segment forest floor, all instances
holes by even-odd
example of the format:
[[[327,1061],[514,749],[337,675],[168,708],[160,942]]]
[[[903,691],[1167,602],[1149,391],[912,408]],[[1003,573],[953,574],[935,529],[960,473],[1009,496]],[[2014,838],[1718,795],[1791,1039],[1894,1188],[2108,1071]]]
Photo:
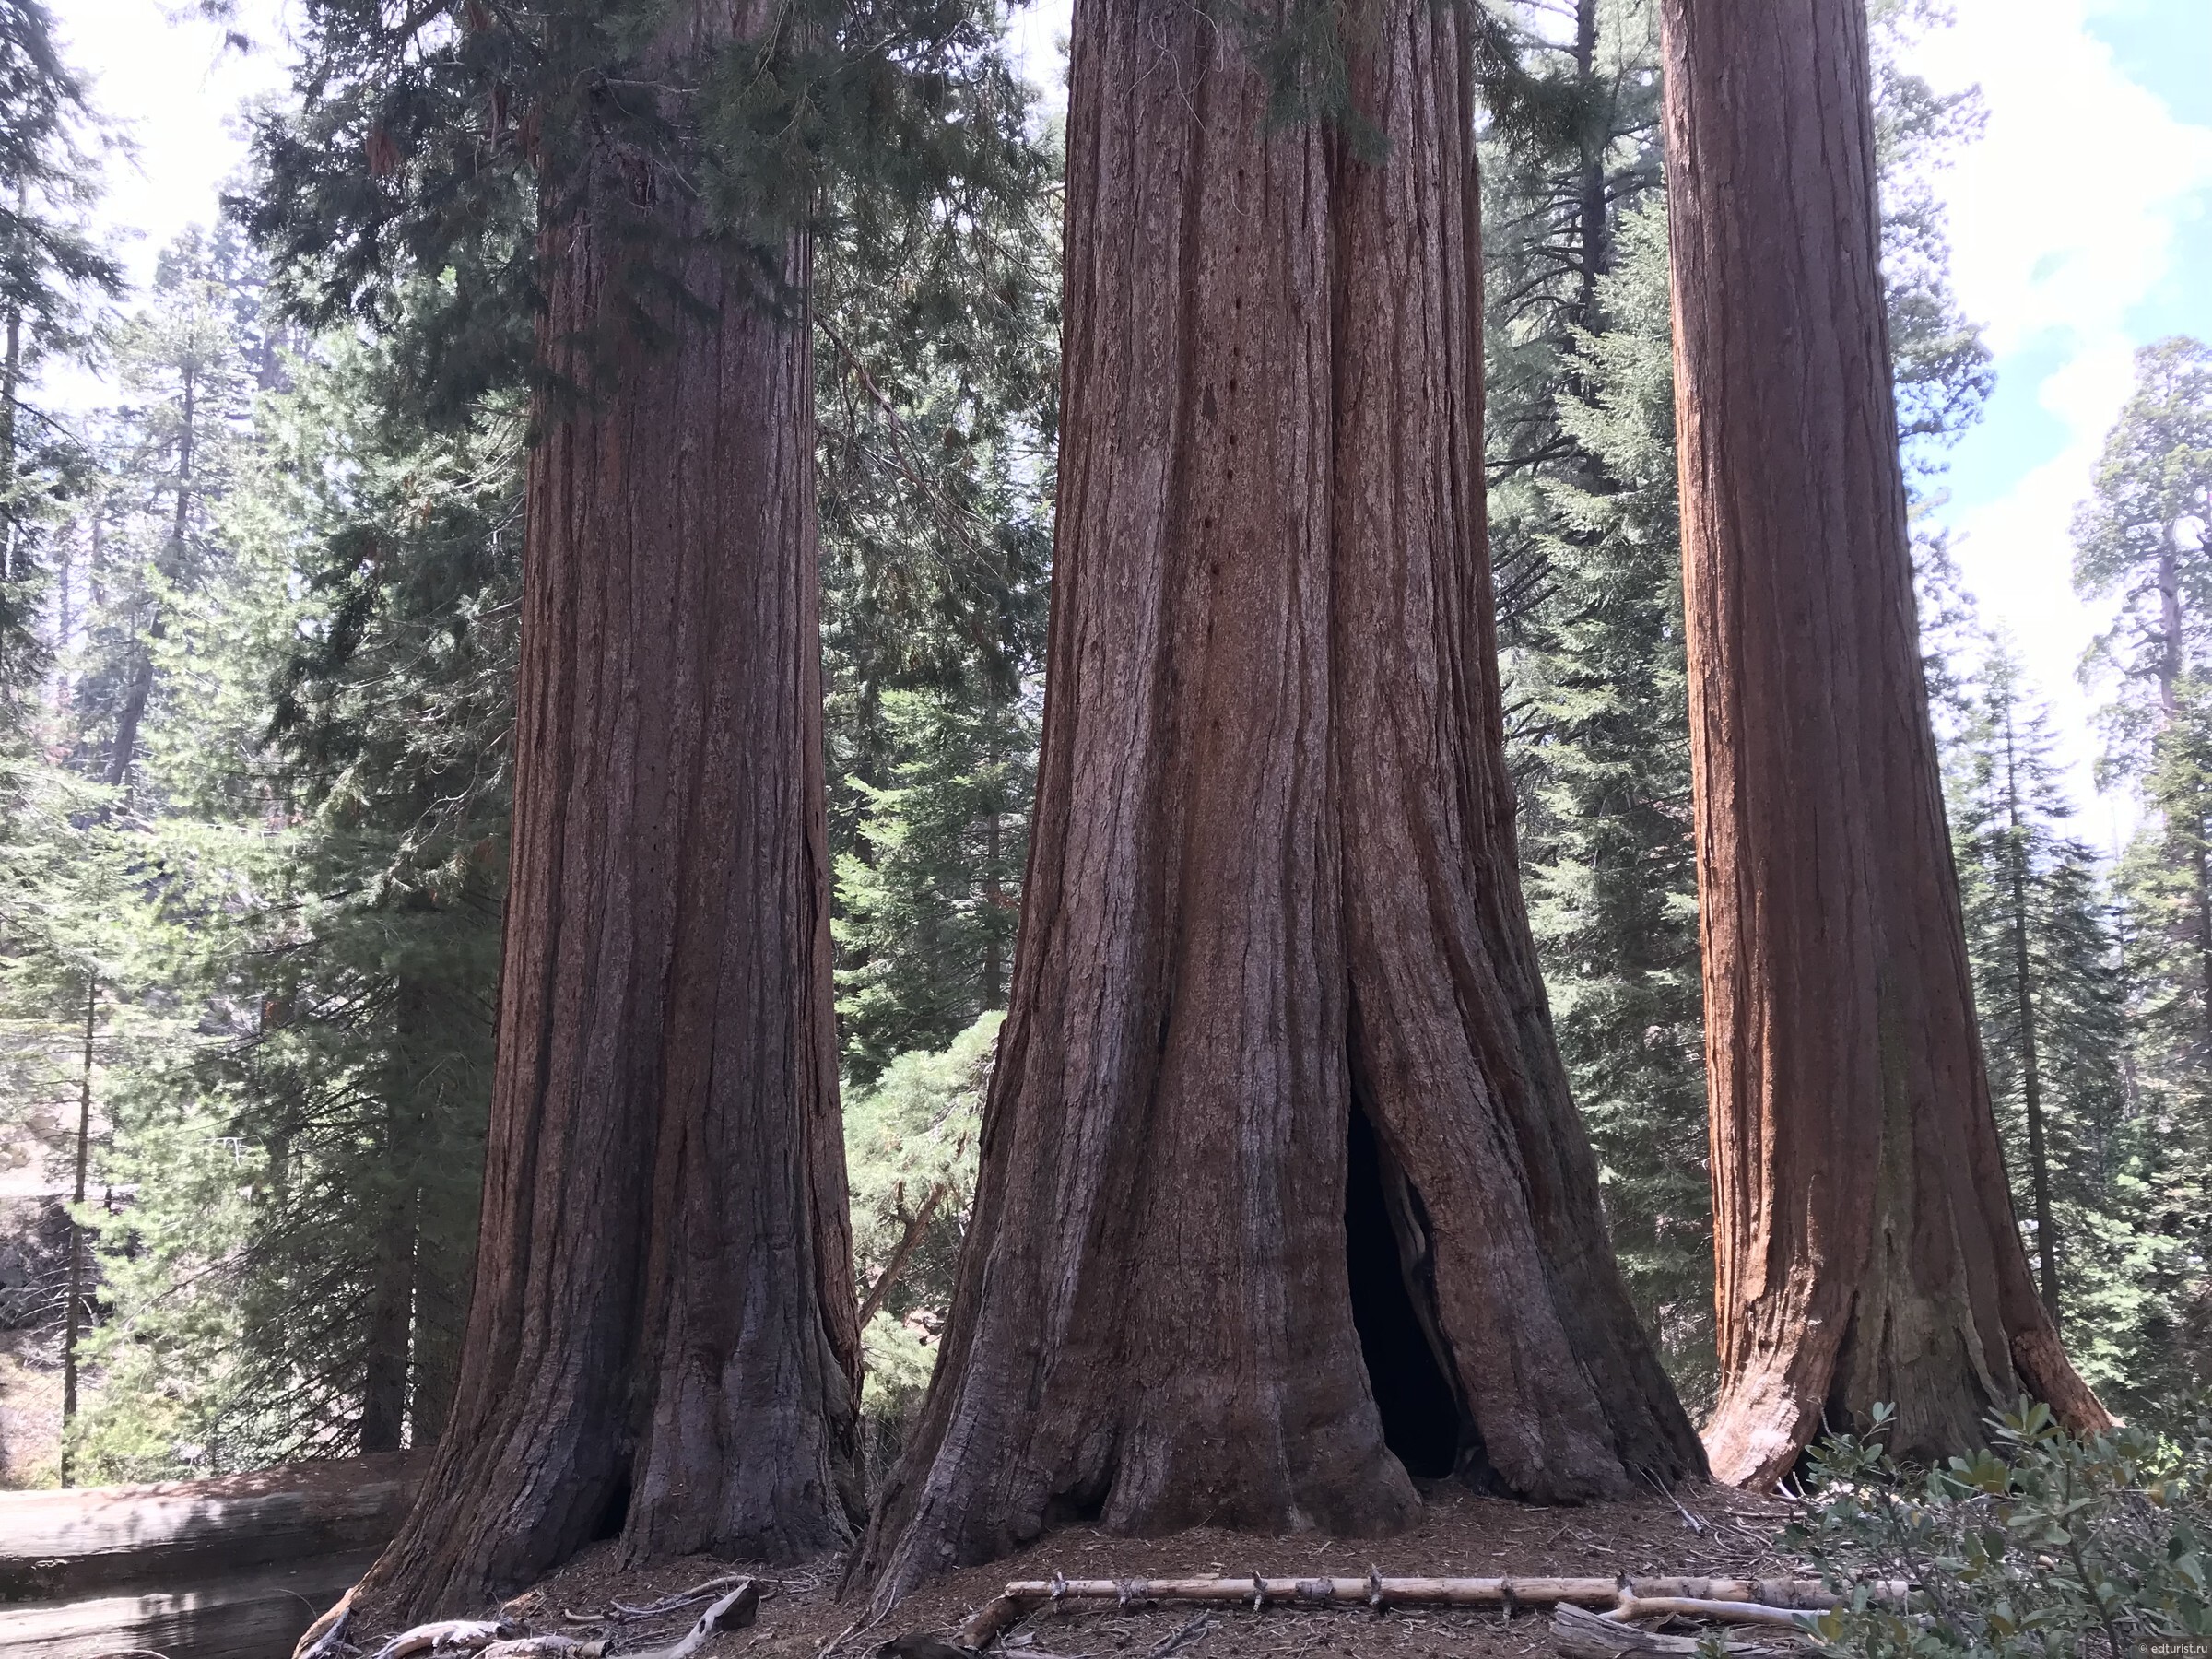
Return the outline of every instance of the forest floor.
[[[57,1337],[49,1331],[0,1329],[0,1489],[18,1489],[52,1485],[57,1477],[63,1383]]]
[[[1787,1576],[1794,1567],[1774,1542],[1791,1506],[1719,1488],[1685,1488],[1679,1498],[1553,1509],[1487,1498],[1447,1485],[1430,1492],[1416,1526],[1391,1538],[1342,1540],[1313,1535],[1265,1537],[1203,1528],[1159,1539],[1118,1538],[1079,1527],[1056,1532],[1006,1560],[950,1574],[912,1595],[880,1623],[858,1627],[859,1605],[836,1599],[841,1562],[833,1557],[802,1568],[760,1569],[764,1597],[756,1624],[714,1637],[701,1653],[724,1659],[863,1659],[888,1639],[911,1632],[945,1633],[1015,1578],[1156,1578],[1220,1574],[1365,1576],[1371,1565],[1385,1576]],[[1178,1659],[1288,1659],[1288,1655],[1376,1655],[1390,1659],[1490,1659],[1553,1652],[1549,1610],[1396,1609],[1378,1618],[1361,1609],[1213,1607],[1211,1626],[1174,1650]],[[638,1606],[733,1569],[695,1559],[623,1571],[612,1542],[595,1547],[508,1606],[534,1630],[612,1635],[616,1654],[673,1641],[698,1607],[653,1622],[599,1627],[564,1618],[619,1601]],[[1201,1608],[1166,1604],[1144,1609],[1033,1614],[1006,1636],[1008,1653],[1041,1659],[1147,1659],[1189,1626]]]

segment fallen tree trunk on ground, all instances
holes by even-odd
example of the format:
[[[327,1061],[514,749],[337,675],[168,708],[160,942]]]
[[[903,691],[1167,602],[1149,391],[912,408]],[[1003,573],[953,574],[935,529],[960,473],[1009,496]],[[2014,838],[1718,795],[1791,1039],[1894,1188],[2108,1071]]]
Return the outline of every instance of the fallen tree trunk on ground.
[[[1163,1602],[1307,1607],[1363,1606],[1378,1612],[1393,1607],[1569,1606],[1613,1609],[1614,1619],[1678,1614],[1726,1622],[1755,1622],[1794,1626],[1789,1611],[1827,1609],[1839,1600],[1819,1580],[1663,1577],[1383,1577],[1372,1569],[1365,1578],[1242,1576],[1170,1579],[1032,1580],[1009,1582],[1002,1594],[976,1610],[951,1634],[951,1646],[981,1651],[1026,1616],[1048,1606],[1076,1611],[1092,1604],[1125,1606]],[[1865,1586],[1877,1601],[1902,1604],[1912,1589],[1905,1581],[1885,1581]]]
[[[1767,1609],[1825,1609],[1838,1599],[1817,1579],[1744,1580],[1689,1577],[1611,1577],[1384,1578],[1371,1571],[1366,1578],[1236,1576],[1157,1580],[1131,1579],[1017,1581],[967,1620],[953,1638],[957,1644],[979,1649],[1029,1613],[1046,1606],[1076,1607],[1087,1603],[1135,1604],[1173,1602],[1318,1606],[1493,1606],[1572,1605],[1612,1608],[1629,1598],[1749,1604]],[[1877,1599],[1901,1601],[1911,1589],[1903,1581],[1888,1581],[1870,1587]]]
[[[283,1659],[316,1608],[325,1606],[365,1571],[375,1554],[369,1553],[280,1565],[202,1584],[171,1579],[164,1591],[0,1608],[0,1653],[10,1659],[100,1659],[132,1651],[158,1653],[168,1659]]]
[[[135,1592],[177,1594],[276,1564],[375,1552],[393,1535],[427,1464],[427,1454],[403,1453],[289,1465],[206,1481],[0,1494],[0,1603],[56,1602]]]
[[[206,1481],[0,1495],[0,1651],[13,1659],[92,1659],[136,1649],[177,1659],[283,1659],[315,1612],[357,1581],[397,1527],[428,1459],[411,1452],[293,1465]]]

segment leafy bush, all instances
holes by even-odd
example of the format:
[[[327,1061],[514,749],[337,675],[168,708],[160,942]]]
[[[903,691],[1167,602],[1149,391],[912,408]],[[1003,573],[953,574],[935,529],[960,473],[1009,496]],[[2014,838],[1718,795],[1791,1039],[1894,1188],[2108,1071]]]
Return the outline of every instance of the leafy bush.
[[[1833,1436],[1813,1453],[1814,1511],[1785,1535],[1838,1585],[1855,1578],[1907,1578],[1919,1586],[1909,1609],[1878,1606],[1865,1589],[1815,1627],[1824,1653],[1852,1659],[2114,1659],[2150,1652],[2155,1642],[2212,1637],[2212,1399],[2198,1404],[2171,1436],[2125,1425],[2089,1438],[2067,1435],[2044,1406],[2024,1400],[2015,1411],[1992,1418],[1993,1447],[1925,1473],[1900,1467],[1880,1444],[1892,1413],[1879,1406],[1868,1436]]]
[[[919,1405],[932,1373],[974,1189],[982,1112],[1003,1014],[986,1012],[940,1053],[907,1053],[888,1063],[875,1088],[847,1102],[845,1134],[857,1294],[864,1300],[897,1267],[863,1335],[865,1379],[863,1401],[871,1465],[880,1476],[898,1453],[908,1419]]]

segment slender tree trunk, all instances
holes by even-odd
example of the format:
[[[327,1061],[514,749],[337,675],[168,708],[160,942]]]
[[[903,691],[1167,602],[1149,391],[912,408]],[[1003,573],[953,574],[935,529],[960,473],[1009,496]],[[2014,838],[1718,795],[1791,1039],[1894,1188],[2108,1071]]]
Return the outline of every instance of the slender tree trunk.
[[[806,317],[766,304],[745,258],[706,239],[695,194],[653,154],[603,133],[590,139],[571,216],[544,229],[548,296],[538,344],[548,383],[582,385],[581,400],[542,399],[529,476],[514,824],[494,1092],[475,1287],[451,1415],[420,1501],[368,1582],[410,1616],[460,1610],[537,1576],[596,1535],[621,1535],[629,1559],[706,1551],[736,1558],[794,1557],[845,1543],[858,1519],[858,1356],[831,1011],[810,364]],[[683,9],[659,47],[680,79],[759,17],[706,0]],[[810,244],[786,237],[773,273],[790,294],[806,290]],[[625,321],[637,307],[662,337],[641,341]]]
[[[70,1432],[77,1414],[79,1400],[78,1352],[85,1292],[83,1230],[73,1207],[69,1229],[70,1252],[67,1268],[63,1358],[63,1422],[59,1477],[64,1487],[72,1485],[72,1449]],[[74,1207],[86,1202],[88,1174],[88,1147],[92,1103],[92,1079],[97,1026],[99,982],[97,976],[88,978],[80,1078],[80,1097],[72,1195]]]
[[[1596,327],[1596,284],[1610,266],[1609,205],[1605,159],[1610,143],[1609,121],[1600,120],[1593,111],[1585,110],[1580,138],[1580,199],[1577,211],[1578,285],[1573,319],[1581,328]],[[1573,53],[1579,86],[1586,95],[1595,90],[1595,57],[1599,33],[1596,0],[1578,0]]]
[[[2160,606],[2160,641],[2158,675],[2162,722],[2170,724],[2178,711],[2178,690],[2183,660],[2183,611],[2173,529],[2167,528],[2161,535],[2158,582]]]
[[[126,785],[155,676],[154,643],[164,637],[165,628],[159,587],[150,596],[146,641],[137,645],[104,780],[113,788]],[[182,422],[171,534],[156,566],[160,578],[171,580],[182,574],[194,485],[194,468],[196,430],[196,383],[189,365],[184,371],[182,389]]]
[[[1635,1322],[1602,1231],[1594,1163],[1568,1099],[1515,877],[1481,499],[1480,268],[1472,91],[1459,12],[1393,0],[1357,69],[1359,106],[1387,135],[1387,160],[1363,164],[1326,128],[1269,123],[1266,83],[1216,19],[1166,0],[1078,0],[1073,22],[1064,426],[1050,667],[1038,800],[1008,1013],[987,1106],[979,1187],[936,1378],[859,1563],[882,1604],[947,1564],[992,1558],[1077,1517],[1135,1533],[1198,1524],[1364,1535],[1396,1528],[1415,1511],[1406,1465],[1547,1500],[1600,1497],[1700,1470],[1697,1442]]]
[[[0,585],[12,585],[22,573],[18,569],[21,536],[14,494],[16,480],[16,405],[19,387],[21,320],[19,308],[11,308],[6,314],[4,358],[0,358]],[[6,630],[0,630],[0,686],[8,682],[5,653],[10,636]]]
[[[6,313],[4,357],[0,357],[0,500],[12,497],[17,479],[17,419],[21,371],[21,313],[19,308],[10,308]],[[8,574],[13,577],[12,562],[14,513],[11,500],[8,509],[10,563]]]
[[[387,1101],[383,1165],[394,1183],[378,1225],[364,1347],[364,1378],[359,1435],[361,1453],[398,1451],[404,1438],[415,1299],[415,1274],[419,1200],[412,1166],[414,1154],[411,1139],[421,1126],[406,1122],[398,1100]]]
[[[2042,1104],[2036,1006],[2030,949],[2028,836],[2021,811],[2013,720],[2008,700],[2006,715],[2006,790],[2010,837],[2010,879],[2016,982],[2016,1012],[2020,1036],[2020,1056],[2031,1188],[2037,1228],[2037,1254],[2042,1301],[2055,1330],[2060,1329],[2058,1241],[2052,1200],[2050,1167]]]
[[[1899,1453],[1932,1456],[1979,1441],[1984,1412],[2028,1389],[2078,1426],[2108,1420],[2069,1364],[2040,1300],[2016,1228],[1973,1018],[1964,934],[1922,673],[1882,292],[1865,10],[1859,0],[1663,0],[1679,451],[1712,1124],[1721,1394],[1705,1439],[1717,1477],[1748,1484],[1778,1479],[1818,1429],[1894,1401]]]
[[[52,690],[54,712],[59,714],[67,709],[70,688],[66,659],[75,624],[75,584],[76,562],[74,556],[75,524],[59,541],[56,575],[55,672]]]

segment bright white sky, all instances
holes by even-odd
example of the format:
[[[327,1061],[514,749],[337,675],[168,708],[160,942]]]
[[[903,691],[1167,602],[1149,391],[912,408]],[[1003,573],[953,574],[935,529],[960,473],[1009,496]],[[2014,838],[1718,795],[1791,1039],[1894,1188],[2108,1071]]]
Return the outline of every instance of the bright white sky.
[[[2076,677],[2082,653],[2101,623],[2073,596],[2067,532],[2075,504],[2085,494],[2102,438],[2126,394],[2134,347],[2173,332],[2212,338],[2212,0],[1955,0],[1956,26],[1924,43],[1921,68],[1939,88],[1980,84],[1990,113],[1986,135],[1947,179],[1958,291],[1968,313],[1986,325],[1999,379],[1987,418],[1958,448],[1944,518],[1958,531],[1961,570],[1987,620],[2011,634],[2060,718],[2085,811],[2082,830],[2109,844],[2123,821],[2119,805],[2091,798],[2091,694]],[[237,28],[265,46],[255,56],[224,50],[223,30],[197,19],[171,22],[190,0],[59,0],[73,60],[94,75],[100,105],[133,124],[140,155],[112,188],[107,217],[141,233],[128,251],[134,271],[148,273],[155,249],[186,225],[213,218],[218,189],[243,154],[234,114],[242,100],[283,89],[281,35],[288,0],[241,0]],[[1044,0],[1016,18],[1017,38],[1036,76],[1058,78],[1069,0]]]

